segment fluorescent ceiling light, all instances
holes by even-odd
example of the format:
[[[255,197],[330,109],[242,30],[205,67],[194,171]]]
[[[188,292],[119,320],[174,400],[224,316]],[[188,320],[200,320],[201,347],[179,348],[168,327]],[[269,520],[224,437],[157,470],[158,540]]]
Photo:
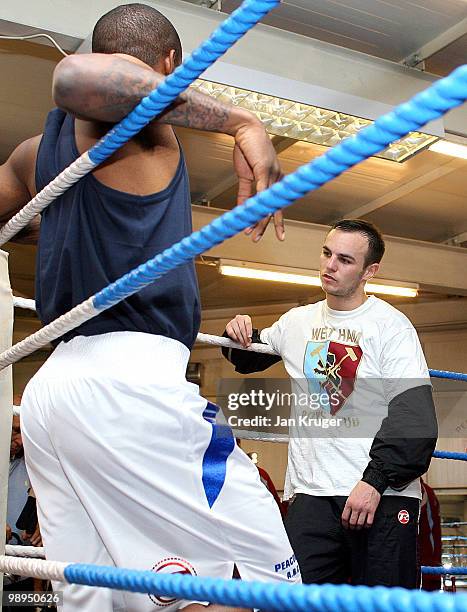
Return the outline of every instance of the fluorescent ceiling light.
[[[352,115],[334,111],[282,98],[210,81],[199,79],[191,86],[202,93],[251,111],[261,120],[268,133],[298,140],[331,147],[337,144],[346,138],[355,134],[364,127],[373,123],[373,121]],[[408,136],[395,142],[378,156],[390,160],[401,162],[438,140],[436,136],[418,132],[411,132]]]
[[[233,276],[242,278],[262,280],[285,283],[304,285],[308,285],[317,287],[321,286],[319,276],[314,276],[280,271],[276,271],[269,269],[262,269],[238,265],[225,264],[221,263],[219,267],[220,273],[227,276]]]
[[[221,259],[219,263],[219,270],[222,275],[242,278],[277,282],[310,286],[321,287],[321,284],[318,271],[293,268],[288,268],[276,266],[268,266],[257,263],[252,263]],[[397,281],[397,285],[384,281],[380,281],[373,283],[367,283],[365,287],[367,292],[388,295],[404,297],[416,297],[418,293],[418,285],[414,284],[405,283]]]
[[[439,140],[430,146],[428,150],[438,153],[460,158],[467,160],[467,146],[460,144],[455,143],[445,140]]]
[[[384,295],[388,295],[413,298],[418,296],[418,285],[412,285],[412,286],[404,284],[402,285],[393,285],[377,283],[366,283],[365,290],[370,293],[375,293]]]

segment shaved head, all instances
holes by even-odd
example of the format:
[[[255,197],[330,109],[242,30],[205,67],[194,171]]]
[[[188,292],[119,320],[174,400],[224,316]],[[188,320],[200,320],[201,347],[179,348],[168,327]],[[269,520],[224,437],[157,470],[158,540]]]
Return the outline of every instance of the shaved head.
[[[92,43],[92,51],[96,53],[124,53],[137,58],[154,68],[167,57],[172,49],[175,51],[175,65],[181,64],[182,54],[181,43],[178,34],[171,22],[155,8],[141,3],[133,3],[119,6],[113,9],[101,17],[96,24],[93,32]]]

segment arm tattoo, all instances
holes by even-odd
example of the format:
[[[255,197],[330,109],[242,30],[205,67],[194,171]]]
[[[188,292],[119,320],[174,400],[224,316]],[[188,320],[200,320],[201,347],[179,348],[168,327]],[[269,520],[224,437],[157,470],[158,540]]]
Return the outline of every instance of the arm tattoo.
[[[62,70],[61,75],[55,84],[54,95],[58,106],[80,118],[84,119],[114,123],[122,119],[147,95],[163,80],[163,76],[153,71],[117,58],[111,60],[107,59],[95,60],[91,63],[80,65],[78,72]],[[183,127],[222,132],[227,129],[234,109],[213,98],[200,93],[190,88],[178,97],[162,114],[157,120],[161,122]]]
[[[124,76],[116,74],[111,70],[101,76],[98,86],[93,85],[91,92],[84,86],[79,100],[73,100],[73,109],[79,108],[79,117],[112,122],[119,121],[125,117],[141,100],[156,87],[157,83],[153,78],[142,79],[136,80],[133,75]]]
[[[231,114],[231,109],[212,98],[199,93],[193,90],[190,90],[185,93],[160,116],[161,121],[174,125],[209,131],[222,132]]]

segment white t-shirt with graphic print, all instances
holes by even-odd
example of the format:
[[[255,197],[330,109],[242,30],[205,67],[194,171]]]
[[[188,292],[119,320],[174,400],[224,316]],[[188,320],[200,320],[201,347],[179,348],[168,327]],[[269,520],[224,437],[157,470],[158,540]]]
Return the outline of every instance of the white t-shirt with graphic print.
[[[407,389],[424,384],[430,384],[428,369],[416,331],[406,316],[389,304],[371,295],[360,307],[350,311],[331,310],[324,301],[290,310],[269,328],[262,330],[260,339],[271,346],[281,355],[286,369],[292,380],[292,390],[301,397],[308,392],[308,397],[319,398],[318,403],[307,406],[299,401],[292,407],[289,429],[289,446],[284,498],[288,499],[298,493],[322,496],[348,496],[361,477],[369,461],[369,451],[374,437],[387,413],[390,400]],[[399,493],[389,488],[384,493],[421,498],[419,478]],[[337,425],[322,429],[320,418]]]

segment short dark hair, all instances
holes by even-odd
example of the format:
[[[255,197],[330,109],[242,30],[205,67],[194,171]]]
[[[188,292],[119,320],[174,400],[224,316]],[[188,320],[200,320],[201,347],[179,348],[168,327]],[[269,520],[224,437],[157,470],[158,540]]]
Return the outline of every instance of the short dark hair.
[[[374,263],[379,263],[384,255],[385,249],[385,245],[384,240],[380,231],[376,226],[369,222],[357,219],[343,219],[333,224],[331,228],[346,232],[355,232],[364,235],[368,241],[368,250],[365,259],[365,267]]]
[[[167,57],[171,49],[175,50],[175,65],[181,64],[182,50],[180,39],[177,32],[171,22],[155,8],[141,3],[133,3],[118,6],[101,17],[94,27],[92,38],[92,51],[96,53],[124,53],[135,57],[152,67],[156,66],[160,61]]]

